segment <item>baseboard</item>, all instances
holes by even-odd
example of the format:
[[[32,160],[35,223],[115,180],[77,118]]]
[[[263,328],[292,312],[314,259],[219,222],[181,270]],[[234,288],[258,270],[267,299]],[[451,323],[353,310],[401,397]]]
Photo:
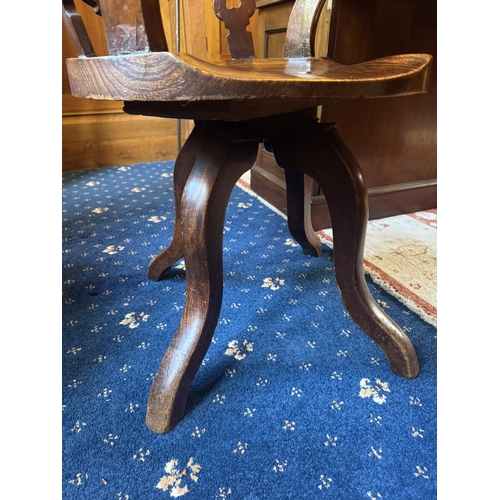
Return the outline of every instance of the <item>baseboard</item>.
[[[437,179],[427,179],[420,181],[415,181],[368,188],[369,214],[370,220],[425,210],[437,207]],[[286,214],[286,185],[283,179],[256,165],[251,170],[251,189],[278,209]],[[331,227],[330,219],[324,195],[318,195],[311,198],[311,216],[313,228],[319,230]]]
[[[75,102],[67,100],[67,106],[62,117],[62,171],[89,169],[110,166],[176,159],[178,152],[178,121],[174,119],[129,115],[122,111],[123,103],[119,102],[97,101],[90,103],[82,98]],[[186,139],[191,127],[187,120],[181,120],[181,144]]]

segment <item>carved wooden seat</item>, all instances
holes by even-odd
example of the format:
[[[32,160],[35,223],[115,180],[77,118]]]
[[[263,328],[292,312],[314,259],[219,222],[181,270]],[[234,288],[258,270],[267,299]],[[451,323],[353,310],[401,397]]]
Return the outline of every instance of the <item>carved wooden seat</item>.
[[[355,322],[383,351],[393,372],[405,378],[415,378],[419,370],[416,354],[408,337],[378,306],[367,288],[362,262],[368,212],[367,195],[360,166],[342,141],[333,123],[318,123],[317,106],[341,99],[402,96],[426,91],[432,57],[424,54],[399,55],[347,66],[326,58],[315,58],[313,52],[315,26],[324,0],[296,0],[289,22],[283,59],[255,60],[250,34],[244,30],[255,8],[255,0],[243,0],[238,9],[225,9],[224,0],[214,0],[215,12],[229,30],[228,43],[233,60],[215,63],[200,60],[187,54],[168,51],[158,0],[85,0],[104,19],[109,55],[97,56],[72,0],[63,0],[63,17],[79,57],[67,60],[72,95],[84,98],[123,101],[126,113],[195,120],[195,126],[176,160],[174,175],[176,222],[173,238],[169,246],[149,263],[148,279],[163,280],[173,264],[184,256],[186,268],[186,301],[180,325],[158,369],[148,399],[147,424],[154,432],[163,433],[173,428],[183,416],[190,386],[208,348],[218,320],[222,296],[222,234],[227,201],[237,179],[254,165],[259,143],[265,141],[286,173],[290,230],[306,253],[317,254],[320,242],[311,229],[303,226],[303,206],[304,174],[316,181],[323,190],[330,212],[334,237],[334,264],[336,281],[347,311]]]

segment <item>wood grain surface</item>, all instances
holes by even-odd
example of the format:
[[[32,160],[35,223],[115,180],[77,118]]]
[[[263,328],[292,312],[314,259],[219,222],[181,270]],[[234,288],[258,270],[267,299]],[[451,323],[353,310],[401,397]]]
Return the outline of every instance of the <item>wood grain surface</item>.
[[[239,60],[210,63],[182,53],[158,52],[151,53],[91,58],[68,59],[67,66],[73,96],[93,99],[128,100],[184,101],[274,98],[294,99],[303,98],[345,99],[407,95],[425,91],[431,65],[431,56],[424,54],[398,55],[347,66],[339,64],[327,58],[274,59],[260,60]]]

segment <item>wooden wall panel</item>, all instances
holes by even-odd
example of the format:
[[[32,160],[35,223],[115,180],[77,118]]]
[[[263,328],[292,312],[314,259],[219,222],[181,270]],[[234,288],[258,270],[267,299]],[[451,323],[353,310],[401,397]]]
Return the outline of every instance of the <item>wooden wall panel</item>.
[[[175,159],[178,152],[177,120],[127,115],[123,111],[123,101],[104,101],[79,99],[72,96],[65,64],[67,58],[77,56],[63,24],[62,33],[62,171],[68,171],[119,165],[124,164]],[[80,0],[74,1],[86,25],[97,55],[107,55],[107,50],[102,20],[92,9]],[[180,127],[182,145],[192,125],[190,122],[182,121]],[[171,29],[165,31],[171,36]]]
[[[72,96],[65,64],[66,59],[77,55],[63,25],[62,32],[62,144],[63,171],[102,167],[121,164],[175,159],[178,152],[178,120],[170,119],[127,115],[123,111],[123,101],[103,101],[78,99]],[[218,60],[230,58],[226,37],[228,32],[215,15],[213,8],[213,0],[182,0],[179,17],[181,25],[180,33],[180,49],[201,59]],[[80,0],[75,0],[75,4],[83,19],[97,55],[107,55],[107,48],[102,19]],[[176,44],[175,13],[175,1],[169,0],[161,3],[161,11],[169,50],[174,51]],[[180,124],[180,145],[184,142],[193,126],[193,122],[182,120]],[[257,40],[257,12],[252,18],[248,30],[252,32],[255,44]],[[228,0],[228,7],[239,5],[239,0]]]
[[[65,115],[62,119],[63,171],[77,170],[107,166],[173,159],[177,156],[177,121],[168,119],[128,115],[122,112],[120,107],[116,112],[86,113],[74,115]],[[187,135],[189,123],[184,120],[181,124],[183,138]]]

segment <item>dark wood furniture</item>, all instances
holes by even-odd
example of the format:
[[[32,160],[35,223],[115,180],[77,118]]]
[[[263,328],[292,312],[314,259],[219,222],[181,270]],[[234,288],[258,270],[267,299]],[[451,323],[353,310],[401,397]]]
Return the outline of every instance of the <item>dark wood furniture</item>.
[[[323,106],[321,118],[325,122],[335,121],[340,134],[362,167],[368,192],[369,218],[373,219],[433,208],[437,206],[437,25],[437,0],[336,0],[325,3],[318,25],[315,47],[317,56],[328,56],[343,64],[352,64],[398,53],[424,52],[433,55],[433,68],[427,93],[414,95],[405,99],[350,99]],[[259,58],[283,57],[288,20],[295,0],[256,0],[259,8],[257,54]],[[251,175],[251,187],[259,195],[286,213],[286,185],[284,173],[277,165],[273,154],[261,147]],[[309,198],[310,224],[316,231],[330,226],[328,207],[318,185],[313,183],[308,194]]]
[[[422,54],[392,56],[346,67],[328,58],[313,58],[312,37],[323,0],[297,0],[290,18],[284,58],[263,60],[253,59],[251,43],[244,30],[254,0],[243,0],[239,10],[227,11],[215,0],[215,9],[230,31],[228,40],[232,54],[243,59],[209,63],[187,54],[168,52],[158,11],[158,0],[99,0],[98,4],[104,18],[110,56],[96,56],[72,0],[63,0],[63,15],[79,56],[66,62],[73,95],[84,98],[125,101],[124,110],[129,114],[195,119],[195,126],[177,159],[174,172],[176,211],[175,231],[170,245],[150,262],[148,279],[163,280],[173,264],[184,256],[186,268],[186,301],[180,325],[160,364],[149,395],[146,422],[153,431],[163,433],[173,428],[183,416],[189,389],[211,341],[220,311],[222,295],[222,234],[227,202],[236,180],[254,165],[259,145],[263,141],[274,151],[278,164],[286,170],[290,204],[295,203],[297,215],[289,218],[290,230],[307,251],[315,252],[315,235],[308,235],[302,223],[304,173],[314,179],[323,190],[328,206],[335,238],[334,255],[335,278],[347,311],[364,332],[382,349],[394,374],[408,378],[416,377],[419,370],[416,354],[408,337],[379,307],[367,288],[362,262],[367,219],[367,194],[360,167],[342,140],[334,124],[317,122],[317,106],[343,99],[404,96],[426,92],[432,56]]]

